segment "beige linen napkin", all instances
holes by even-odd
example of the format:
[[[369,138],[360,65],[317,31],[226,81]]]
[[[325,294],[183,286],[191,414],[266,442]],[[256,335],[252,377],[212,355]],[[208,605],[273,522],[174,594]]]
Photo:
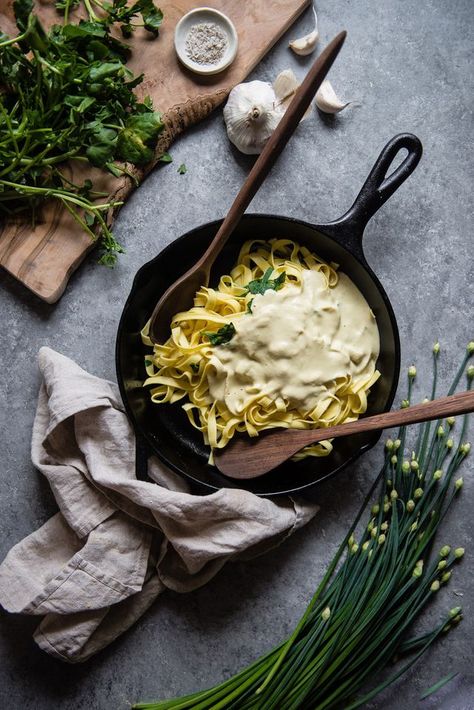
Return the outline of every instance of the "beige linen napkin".
[[[188,592],[206,583],[228,560],[262,553],[278,544],[315,515],[318,505],[288,498],[263,499],[243,490],[223,489],[206,496],[190,494],[185,481],[155,460],[150,459],[149,474],[154,482],[137,480],[135,473],[135,440],[116,385],[88,374],[71,360],[48,348],[41,348],[39,355],[39,365],[43,378],[32,436],[32,461],[48,480],[60,511],[10,551],[0,567],[0,603],[7,611],[44,616],[34,635],[38,646],[52,655],[69,662],[82,662],[104,647],[130,626],[166,588],[181,592]]]

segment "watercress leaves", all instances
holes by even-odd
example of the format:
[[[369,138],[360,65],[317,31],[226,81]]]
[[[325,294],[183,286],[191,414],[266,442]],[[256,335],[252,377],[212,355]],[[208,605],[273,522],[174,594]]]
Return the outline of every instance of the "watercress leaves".
[[[150,161],[153,157],[154,149],[158,135],[163,127],[160,112],[151,112],[133,116],[128,119],[125,128],[119,133],[117,143],[117,155],[118,159],[130,162],[136,165],[143,165]]]
[[[230,341],[234,335],[236,331],[235,327],[232,322],[223,326],[214,333],[208,332],[202,333],[209,339],[210,343],[214,346],[223,344]]]
[[[257,294],[263,294],[268,290],[278,290],[282,287],[286,277],[286,273],[282,272],[276,279],[269,279],[273,271],[273,268],[269,267],[265,272],[261,278],[250,281],[246,288],[248,293]]]
[[[94,190],[93,185],[71,182],[64,171],[62,164],[71,159],[85,161],[118,177],[126,173],[136,180],[124,162],[142,166],[154,157],[158,136],[163,127],[161,115],[154,111],[149,96],[138,102],[133,90],[142,80],[143,76],[134,76],[125,64],[131,49],[113,35],[114,24],[129,25],[127,32],[141,26],[156,35],[163,16],[152,0],[138,0],[128,8],[126,0],[82,3],[89,18],[71,23],[72,12],[80,3],[76,0],[57,0],[56,8],[65,12],[64,22],[45,30],[34,12],[33,0],[14,0],[13,7],[20,35],[12,39],[0,31],[0,163],[3,169],[0,178],[0,217],[22,210],[30,212],[33,223],[43,201],[53,198],[59,200],[90,236],[97,233],[105,250],[101,263],[113,263],[116,253],[121,251],[106,221],[115,203],[104,201],[99,204],[97,199],[107,196]]]

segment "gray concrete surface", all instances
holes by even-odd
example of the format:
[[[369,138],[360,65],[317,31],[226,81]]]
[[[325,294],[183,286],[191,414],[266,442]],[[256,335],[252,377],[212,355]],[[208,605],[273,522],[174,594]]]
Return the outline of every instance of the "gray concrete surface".
[[[364,241],[367,258],[383,283],[394,305],[401,333],[404,369],[414,361],[419,369],[420,398],[427,392],[432,344],[438,337],[442,345],[441,385],[447,385],[468,341],[473,339],[472,80],[473,0],[396,0],[392,2],[335,0],[321,3],[319,7],[322,42],[344,27],[349,31],[346,45],[330,76],[341,96],[362,103],[333,119],[315,115],[301,127],[253,203],[252,210],[322,221],[337,217],[350,204],[382,146],[395,132],[412,131],[420,136],[426,152],[416,172],[370,223]],[[260,559],[229,565],[207,586],[185,597],[167,593],[133,628],[109,648],[81,667],[63,665],[37,650],[30,637],[38,620],[0,614],[0,708],[31,710],[104,710],[126,708],[129,701],[180,694],[204,687],[241,668],[284,636],[296,623],[376,471],[382,454],[380,445],[353,468],[313,493],[322,505],[316,519],[277,550]],[[97,375],[114,379],[114,340],[118,319],[136,269],[181,233],[225,214],[251,163],[230,148],[219,111],[174,145],[174,164],[155,171],[124,207],[115,229],[128,251],[114,272],[97,266],[93,254],[72,279],[64,298],[55,306],[44,305],[2,271],[0,293],[1,342],[0,347],[0,559],[20,539],[43,523],[56,510],[53,497],[30,463],[29,443],[39,381],[35,355],[43,343],[57,349]],[[368,706],[373,709],[444,708],[468,710],[474,708],[473,640],[474,636],[473,512],[474,498],[472,457],[464,466],[465,488],[454,513],[447,520],[441,540],[466,547],[466,559],[423,623],[437,619],[440,611],[462,602],[466,616],[457,631],[444,638],[408,675]],[[258,67],[252,77],[271,80],[281,70],[290,66],[301,76],[312,59],[299,59],[286,50],[289,36],[300,35],[311,26],[308,12]],[[461,675],[437,696],[419,705],[420,692],[452,670]],[[188,173],[180,176],[176,168],[185,161]]]

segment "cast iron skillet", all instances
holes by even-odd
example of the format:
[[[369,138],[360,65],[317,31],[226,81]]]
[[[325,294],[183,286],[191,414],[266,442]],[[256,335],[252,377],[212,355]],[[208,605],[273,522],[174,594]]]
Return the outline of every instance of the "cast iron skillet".
[[[143,388],[145,347],[141,343],[140,330],[148,319],[156,302],[168,287],[198,259],[213,238],[221,222],[215,221],[192,230],[172,243],[138,271],[119,324],[116,347],[116,364],[118,381],[125,408],[135,428],[137,439],[137,478],[145,479],[148,454],[153,453],[172,469],[192,481],[197,492],[209,493],[223,487],[242,487],[263,496],[301,491],[338,472],[375,444],[381,434],[373,433],[338,439],[330,456],[321,459],[309,458],[299,462],[287,462],[268,474],[253,480],[233,482],[207,463],[209,450],[203,444],[201,434],[191,426],[179,403],[172,405],[151,405],[148,391]],[[418,138],[411,134],[401,134],[394,137],[382,151],[353,205],[340,219],[325,225],[313,225],[299,220],[271,215],[251,214],[244,216],[215,264],[211,277],[211,286],[221,273],[227,273],[235,261],[241,244],[249,238],[267,239],[273,237],[286,237],[305,245],[325,260],[337,262],[362,292],[376,316],[381,340],[381,348],[378,363],[381,377],[371,390],[367,415],[390,410],[397,387],[400,367],[400,349],[398,328],[391,304],[383,288],[364,257],[362,246],[362,236],[368,221],[414,170],[422,154],[422,147]],[[406,157],[389,176],[384,177],[401,149],[407,149]]]

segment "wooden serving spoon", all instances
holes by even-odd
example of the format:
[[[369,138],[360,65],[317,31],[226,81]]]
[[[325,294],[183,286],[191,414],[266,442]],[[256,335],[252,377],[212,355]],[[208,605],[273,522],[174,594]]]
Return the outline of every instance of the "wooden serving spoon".
[[[437,419],[463,414],[474,411],[474,391],[464,392],[398,410],[363,418],[351,423],[345,423],[330,427],[310,430],[281,429],[252,438],[242,436],[231,442],[225,449],[214,451],[215,466],[226,476],[237,479],[250,479],[263,475],[288,459],[307,445],[329,439]]]
[[[171,320],[176,313],[184,311],[191,306],[196,292],[203,286],[208,285],[212,265],[245,211],[296,128],[333,63],[345,40],[347,32],[343,31],[335,37],[316,60],[292,100],[277,127],[254,164],[216,235],[208,248],[200,259],[182,276],[169,287],[157,303],[151,317],[149,334],[152,341],[157,344],[164,341],[169,337]]]

